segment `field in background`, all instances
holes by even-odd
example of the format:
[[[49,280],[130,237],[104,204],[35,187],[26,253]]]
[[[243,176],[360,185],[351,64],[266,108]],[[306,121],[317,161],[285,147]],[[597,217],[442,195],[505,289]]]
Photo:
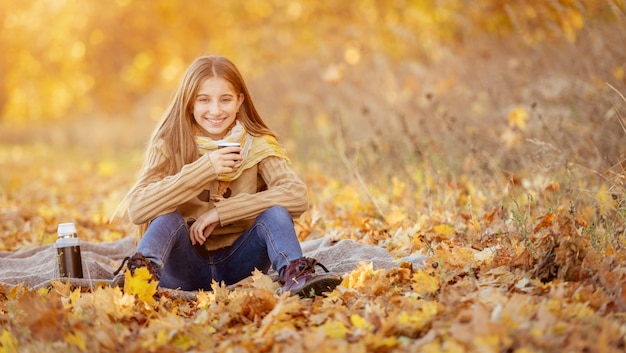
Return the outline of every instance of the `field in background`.
[[[385,247],[396,257],[424,253],[430,259],[423,270],[400,267],[391,271],[376,271],[364,265],[347,276],[341,289],[316,301],[275,298],[260,285],[228,292],[220,289],[187,303],[164,300],[146,303],[106,288],[82,293],[56,288],[33,297],[16,288],[0,290],[1,349],[15,344],[33,350],[48,348],[108,349],[101,341],[86,339],[96,330],[106,332],[114,348],[145,349],[253,349],[269,351],[272,345],[310,351],[322,348],[339,350],[459,352],[495,351],[525,352],[529,351],[614,352],[625,347],[626,261],[626,172],[626,53],[619,44],[626,42],[626,27],[620,21],[610,24],[586,23],[574,42],[562,40],[529,45],[519,37],[467,37],[463,46],[429,48],[428,57],[399,59],[382,52],[364,53],[356,64],[313,57],[297,62],[282,61],[247,80],[258,108],[288,148],[295,168],[309,187],[313,207],[296,222],[299,236],[303,241],[323,236]],[[54,242],[57,223],[75,220],[82,238],[89,241],[112,241],[135,233],[124,217],[110,219],[119,201],[134,180],[144,144],[155,123],[152,107],[165,104],[170,93],[160,92],[141,99],[128,113],[110,116],[98,111],[64,122],[0,123],[0,250],[16,251]],[[59,318],[65,328],[54,343],[34,339],[23,316],[34,301]],[[119,313],[85,304],[90,300],[103,297],[124,299],[129,312]],[[92,323],[83,312],[108,311]]]
[[[545,188],[559,183],[558,202],[551,206],[563,210],[573,208],[583,213],[588,223],[598,225],[609,222],[619,229],[624,222],[620,201],[624,192],[625,131],[624,127],[626,54],[613,45],[626,37],[623,26],[596,25],[581,32],[577,43],[558,42],[529,47],[520,42],[479,37],[461,53],[442,47],[430,55],[439,59],[426,62],[407,60],[398,62],[378,52],[356,65],[327,66],[313,59],[293,65],[269,67],[266,74],[248,82],[258,108],[286,145],[299,172],[309,185],[314,206],[328,218],[337,218],[337,208],[357,212],[353,217],[373,217],[382,221],[400,210],[411,223],[436,209],[447,215],[439,222],[456,222],[457,211],[472,212],[478,217],[487,210],[510,203],[536,204]],[[0,130],[6,173],[1,177],[13,187],[5,190],[5,212],[13,211],[18,205],[30,203],[19,187],[45,182],[65,181],[58,175],[68,173],[78,180],[89,180],[92,173],[117,182],[109,191],[105,206],[95,206],[97,215],[86,214],[81,217],[108,219],[116,200],[132,183],[144,144],[156,122],[138,108],[131,114],[139,117],[86,115],[68,122],[43,122],[24,125],[5,123]],[[168,95],[150,96],[146,100],[166,102]],[[29,162],[43,165],[54,160],[51,166],[29,169]],[[50,156],[33,156],[33,151],[41,151]],[[336,181],[336,190],[327,190],[332,184],[328,180]],[[59,183],[53,187],[62,191],[65,186]],[[64,150],[73,151],[69,160]],[[353,203],[365,205],[354,210]]]

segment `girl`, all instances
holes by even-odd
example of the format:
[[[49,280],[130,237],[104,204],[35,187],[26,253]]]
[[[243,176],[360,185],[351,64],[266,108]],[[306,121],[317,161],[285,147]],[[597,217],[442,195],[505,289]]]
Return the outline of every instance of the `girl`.
[[[235,65],[225,57],[207,56],[196,59],[188,69],[148,144],[143,166],[138,180],[126,197],[129,219],[140,227],[142,236],[135,254],[125,260],[115,274],[112,285],[123,286],[124,276],[120,271],[126,261],[128,270],[132,273],[139,267],[147,267],[161,287],[188,290],[210,290],[212,281],[233,284],[249,276],[255,268],[265,272],[271,267],[277,271],[284,285],[279,291],[302,295],[317,294],[331,290],[341,282],[339,274],[327,273],[315,275],[316,260],[304,257],[294,229],[293,217],[297,217],[308,208],[307,188],[290,167],[284,150],[256,110],[243,79]],[[219,148],[223,142],[230,142],[232,146]]]

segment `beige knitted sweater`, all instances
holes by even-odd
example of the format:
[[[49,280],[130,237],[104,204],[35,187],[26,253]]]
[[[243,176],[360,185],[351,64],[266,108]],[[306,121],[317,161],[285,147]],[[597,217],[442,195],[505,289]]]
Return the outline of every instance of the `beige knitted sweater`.
[[[233,182],[220,182],[207,153],[195,161],[186,165],[176,174],[151,180],[143,176],[129,196],[128,216],[134,224],[142,224],[150,221],[158,216],[178,210],[186,221],[197,218],[202,214],[212,208],[217,208],[220,224],[210,235],[204,245],[207,250],[213,250],[231,245],[245,230],[251,226],[255,218],[268,208],[277,205],[285,207],[296,218],[308,209],[308,196],[306,186],[291,168],[286,160],[275,156],[268,157],[245,171]],[[162,151],[154,160],[150,161],[150,165],[155,166],[163,162],[167,157]]]

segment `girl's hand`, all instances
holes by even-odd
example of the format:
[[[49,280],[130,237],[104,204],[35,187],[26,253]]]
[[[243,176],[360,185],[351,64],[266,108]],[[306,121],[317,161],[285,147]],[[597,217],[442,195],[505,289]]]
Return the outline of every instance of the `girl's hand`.
[[[219,223],[219,219],[216,208],[213,208],[200,216],[191,226],[189,232],[190,238],[192,245],[199,244],[203,244],[213,231]]]
[[[240,153],[241,151],[241,147],[226,147],[215,150],[209,153],[209,158],[216,171],[218,175],[232,172],[236,163],[237,163],[243,159]]]

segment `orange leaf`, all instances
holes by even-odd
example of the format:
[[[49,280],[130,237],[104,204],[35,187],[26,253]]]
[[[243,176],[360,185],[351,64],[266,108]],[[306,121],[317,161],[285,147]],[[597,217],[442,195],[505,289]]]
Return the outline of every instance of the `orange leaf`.
[[[541,222],[536,226],[535,225],[534,232],[540,231],[538,230],[551,226],[556,216],[554,213],[548,213],[546,214],[540,218]]]

